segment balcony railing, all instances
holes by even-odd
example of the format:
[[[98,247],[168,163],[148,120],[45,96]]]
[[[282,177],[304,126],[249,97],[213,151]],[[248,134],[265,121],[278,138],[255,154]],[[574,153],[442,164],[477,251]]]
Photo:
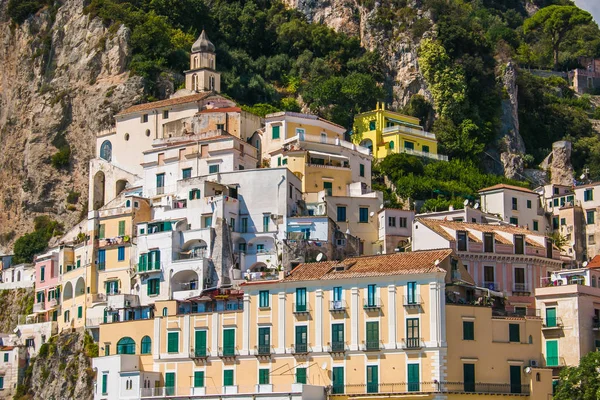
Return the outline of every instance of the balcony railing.
[[[483,283],[483,287],[488,289],[491,290],[497,291],[499,290],[499,286],[497,282],[485,281]]]
[[[191,349],[190,354],[190,358],[193,359],[203,359],[207,358],[210,353],[210,349],[206,348],[200,348],[196,349]]]
[[[219,348],[218,353],[219,357],[224,358],[234,358],[239,355],[239,353],[236,347],[232,346],[225,346]]]
[[[371,297],[373,298],[368,298],[364,300],[363,308],[366,310],[374,310],[381,309],[382,307],[381,301],[379,297]]]
[[[296,314],[306,314],[310,312],[310,307],[308,303],[306,302],[304,303],[293,303],[293,313]]]
[[[407,133],[432,139],[436,139],[435,134],[419,129],[409,127],[402,125],[396,125],[384,128],[383,131],[384,134],[399,132]]]
[[[421,349],[422,347],[422,342],[421,338],[404,338],[403,341],[403,348],[406,349]]]
[[[545,330],[561,329],[563,327],[563,323],[561,318],[559,317],[555,317],[551,318],[545,318],[542,325],[542,329]]]
[[[461,382],[409,382],[387,383],[370,382],[366,384],[358,384],[332,385],[331,397],[336,399],[336,395],[357,395],[373,393],[401,395],[401,394],[422,393],[467,393],[490,394],[500,394],[504,395],[509,394],[526,395],[530,395],[530,385],[503,383]]]
[[[380,351],[383,347],[383,343],[379,340],[368,340],[363,342],[362,346],[362,350],[365,351]]]
[[[529,293],[531,292],[530,285],[526,283],[514,283],[513,293],[514,292],[525,293]]]
[[[35,303],[33,306],[33,311],[34,313],[39,312],[41,312],[45,310],[45,302],[38,302],[40,303]]]
[[[292,354],[300,355],[301,354],[307,354],[310,352],[310,348],[307,343],[301,343],[297,344],[293,344],[292,347]]]
[[[418,307],[422,305],[423,304],[423,300],[421,296],[416,294],[414,295],[404,295],[403,298],[403,302],[404,306],[409,308],[412,307]]]
[[[272,353],[272,346],[270,345],[259,345],[255,347],[255,355],[260,356],[270,356]]]
[[[139,264],[136,265],[136,273],[148,273],[157,272],[161,271],[161,263],[158,261],[154,262],[149,262],[146,264],[141,265]]]
[[[329,310],[332,312],[343,312],[347,309],[347,305],[345,300],[335,300],[329,302]]]
[[[556,356],[558,357],[546,357],[545,360],[545,367],[562,367],[566,365],[564,358],[565,357],[560,357]]]
[[[344,342],[340,341],[333,341],[329,346],[328,352],[333,353],[342,353],[346,351],[346,345]]]

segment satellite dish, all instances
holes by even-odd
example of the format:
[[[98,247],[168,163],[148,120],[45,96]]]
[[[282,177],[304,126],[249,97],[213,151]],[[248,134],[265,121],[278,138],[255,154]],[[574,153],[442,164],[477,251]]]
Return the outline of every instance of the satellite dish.
[[[321,365],[321,369],[324,370],[328,369],[327,368],[327,363],[325,362]]]
[[[349,228],[347,228],[346,233],[348,235],[352,234],[351,233]]]
[[[380,210],[384,208],[384,204],[381,204],[379,208],[380,208]]]
[[[580,179],[585,179],[586,175],[584,174],[583,173],[580,177]]]
[[[319,253],[316,257],[316,261],[320,262],[323,258],[323,253]]]
[[[372,210],[369,215],[371,216],[369,217],[373,217],[375,214]]]
[[[469,205],[469,200],[467,199],[465,199],[463,203],[463,204],[465,207]]]
[[[440,264],[440,260],[438,259],[436,259],[436,261],[434,263],[435,267],[436,266]]]
[[[474,209],[478,209],[480,205],[479,203],[475,203],[474,208]]]
[[[527,374],[530,374],[531,372],[531,367],[528,366],[524,368],[524,372]]]
[[[583,265],[584,268],[587,267],[588,263],[588,261],[584,261],[582,265]]]

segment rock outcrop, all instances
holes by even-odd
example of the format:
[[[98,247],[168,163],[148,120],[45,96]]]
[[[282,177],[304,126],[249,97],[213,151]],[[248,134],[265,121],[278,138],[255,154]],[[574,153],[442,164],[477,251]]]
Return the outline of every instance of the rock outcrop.
[[[30,230],[34,216],[50,213],[67,227],[77,222],[87,206],[88,162],[94,152],[96,132],[112,124],[114,113],[138,100],[142,94],[143,86],[140,78],[130,77],[126,67],[131,54],[128,44],[130,32],[124,27],[110,32],[99,19],[90,19],[84,12],[84,0],[65,0],[57,10],[49,8],[42,10],[19,26],[14,26],[6,15],[7,0],[0,0],[0,156],[0,180],[2,187],[0,194],[0,246],[7,246],[12,238]],[[51,166],[51,156],[67,146],[71,149],[71,161],[68,167],[60,169]],[[84,194],[75,206],[65,203],[70,191]]]
[[[20,316],[24,316],[32,313],[34,301],[34,288],[20,288],[22,289],[6,290],[0,290],[0,316],[0,332],[5,333],[12,333],[18,324]]]

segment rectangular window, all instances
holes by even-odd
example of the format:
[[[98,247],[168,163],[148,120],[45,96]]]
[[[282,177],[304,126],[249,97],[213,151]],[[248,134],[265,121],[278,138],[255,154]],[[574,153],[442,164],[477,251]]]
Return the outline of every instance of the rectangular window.
[[[269,384],[269,378],[270,370],[268,369],[259,369],[259,382],[257,382],[261,385],[265,385]]]
[[[484,284],[486,288],[493,290],[495,290],[495,280],[494,267],[492,266],[484,266]],[[490,286],[491,283],[491,288]]]
[[[586,189],[584,192],[584,201],[592,201],[593,199],[593,189]]]
[[[194,371],[194,387],[204,387],[204,371]]]
[[[522,392],[521,379],[521,373],[522,367],[520,366],[510,365],[510,389],[511,393],[518,394]]]
[[[379,333],[379,322],[375,321],[370,322],[366,322],[366,350],[380,350]]]
[[[167,110],[163,110],[163,119],[169,119],[169,111]]]
[[[120,246],[119,248],[118,246],[118,261],[124,261],[125,259],[125,248],[124,246]]]
[[[344,206],[338,206],[337,209],[337,221],[340,222],[345,222],[347,221],[346,214],[346,207]]]
[[[277,165],[280,166],[281,166],[282,160],[281,156],[280,158],[279,156],[277,159]]]
[[[269,292],[268,290],[264,290],[259,292],[259,308],[268,308],[269,306]]]
[[[98,270],[104,270],[106,265],[106,254],[105,249],[100,249],[102,250],[98,250]]]
[[[165,179],[165,174],[163,173],[159,174],[156,174],[156,180],[157,194],[162,194],[164,193]]]
[[[556,307],[552,307],[550,308],[546,308],[546,317],[545,326],[548,327],[556,327],[557,325]]]
[[[224,130],[225,128],[225,124],[216,124],[216,129],[219,130]]]
[[[510,224],[518,226],[519,222],[518,224],[518,218],[514,217],[509,217],[511,218],[509,220]]]
[[[182,169],[182,179],[186,179],[191,178],[192,170],[192,168],[184,168],[186,169]]]
[[[230,218],[230,222],[229,227],[232,232],[235,232],[235,218]]]
[[[118,235],[121,236],[125,236],[125,221],[119,221],[118,228]]]
[[[170,353],[178,353],[179,351],[179,332],[168,332],[167,335],[167,352]]]
[[[261,327],[258,331],[258,354],[270,354],[271,352],[270,337],[270,327]]]
[[[524,236],[522,235],[515,235],[514,238],[515,254],[524,254]]]
[[[367,366],[367,393],[378,393],[378,366]]]
[[[518,210],[518,204],[517,200],[518,201],[516,197],[513,197],[512,200],[512,210]]]
[[[417,294],[416,296],[417,283],[415,282],[408,282],[407,285],[407,304],[417,304]]]
[[[560,224],[561,226],[565,226],[566,224],[566,218],[561,218],[560,220]]]
[[[160,294],[160,278],[156,278],[152,279],[148,279],[147,282],[147,294],[150,296],[154,296]]]
[[[246,243],[239,243],[238,249],[240,253],[245,253],[247,249]]]
[[[77,311],[77,318],[80,319],[82,318],[83,314],[83,308],[82,306],[78,306]]]
[[[333,351],[343,351],[345,347],[344,330],[344,323],[339,323],[337,324],[332,324],[332,341],[331,345]]]
[[[307,309],[307,307],[306,288],[297,288],[296,291],[296,306],[295,310],[298,312],[305,312]]]
[[[365,168],[364,164],[360,164],[359,167],[359,171],[360,177],[364,177],[365,175]]]
[[[248,231],[248,219],[247,217],[243,217],[242,219],[241,217],[241,221],[240,232],[243,233],[247,233]]]
[[[520,341],[520,325],[518,324],[509,324],[509,341],[511,342],[515,342],[519,343]]]
[[[342,287],[334,287],[333,290],[333,301],[342,301],[343,297],[343,291]]]
[[[9,362],[9,354],[10,353],[6,352],[4,354],[4,362]]]
[[[588,244],[590,245],[594,245],[595,243],[595,236],[593,235],[588,235]]]
[[[267,215],[263,215],[263,232],[268,232],[269,230],[269,224],[270,216],[268,213]]]
[[[369,284],[367,288],[367,305],[368,307],[372,307],[376,305],[376,291],[377,293],[376,285],[372,284]]]
[[[534,219],[533,224],[533,231],[539,231],[539,225],[538,221],[535,221]]]
[[[79,257],[76,262],[76,268],[80,268],[81,266],[81,260]]]
[[[102,395],[107,395],[108,376],[108,374],[104,373],[102,376],[102,382],[101,387]]]
[[[373,120],[369,121],[369,130],[371,131],[376,129],[376,120]]]
[[[591,210],[587,210],[589,211],[586,211],[586,218],[587,224],[594,224],[595,222],[595,211]]]
[[[203,228],[208,228],[212,227],[212,216],[205,216],[204,218],[203,216],[204,224]]]
[[[209,165],[209,174],[219,173],[219,165],[217,164],[212,164],[214,165]]]
[[[530,209],[532,208],[532,202],[531,200],[527,200],[526,203],[527,208]]]
[[[264,244],[257,244],[256,247],[256,252],[257,254],[264,253]]]
[[[554,230],[558,229],[559,227],[559,217],[557,216],[553,216],[552,219],[552,226]]]
[[[332,182],[323,182],[323,187],[326,196],[332,196]]]
[[[45,267],[41,267],[40,270],[40,280],[42,283],[45,279]]]
[[[463,340],[474,340],[474,322],[472,321],[463,321]]]
[[[359,210],[359,222],[362,223],[368,223],[369,211],[370,210],[366,207],[360,207]]]
[[[223,355],[226,356],[231,356],[235,355],[235,329],[224,329],[223,332]]]
[[[410,392],[416,392],[420,391],[419,365],[420,364],[407,364],[407,369],[408,381],[407,390]]]
[[[344,368],[342,367],[333,367],[332,370],[332,394],[343,394],[344,392]]]
[[[475,364],[463,364],[464,387],[464,391],[467,392],[475,392]]]
[[[142,123],[147,123],[148,121],[148,114],[143,114],[142,117]]]
[[[280,137],[280,126],[278,125],[272,125],[272,139],[279,139]]]
[[[489,253],[493,252],[494,248],[494,238],[493,233],[484,233],[484,252],[489,252]]]
[[[457,245],[458,251],[467,251],[467,232],[463,231],[457,231]]]
[[[98,238],[100,239],[104,239],[105,237],[105,224],[100,224],[99,227],[98,234]]]
[[[547,340],[546,343],[546,365],[549,367],[558,366],[559,364],[558,351],[558,340]]]
[[[391,216],[389,217],[388,218],[388,226],[391,227],[396,227],[396,218]]]
[[[553,243],[552,239],[548,239],[547,237],[546,242],[546,257],[549,258],[553,258]]]
[[[232,370],[224,370],[223,373],[223,382],[224,386],[233,386],[234,384],[234,371]]]
[[[430,151],[429,146],[423,145],[422,148],[423,153],[429,153]]]
[[[175,383],[176,381],[174,372],[168,372],[166,373],[165,374],[165,393],[167,396],[171,396],[175,394]]]
[[[197,330],[196,329],[195,334],[194,352],[197,357],[205,357],[207,354],[207,331],[205,330]]]
[[[407,348],[416,348],[420,347],[420,339],[419,318],[408,318],[406,321],[406,342]]]
[[[296,383],[301,384],[305,384],[307,383],[307,379],[306,368],[302,368],[298,367],[297,369],[296,367]]]
[[[407,228],[407,218],[405,217],[399,217],[399,227],[402,228]]]

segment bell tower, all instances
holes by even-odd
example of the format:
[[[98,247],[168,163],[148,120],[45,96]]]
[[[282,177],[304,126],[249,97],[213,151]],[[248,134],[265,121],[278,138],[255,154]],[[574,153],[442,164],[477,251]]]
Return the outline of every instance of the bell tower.
[[[186,89],[191,91],[198,92],[209,91],[220,92],[220,73],[216,71],[216,61],[215,46],[208,38],[204,30],[203,30],[196,42],[192,45],[190,60],[190,70],[185,72],[186,78]]]

